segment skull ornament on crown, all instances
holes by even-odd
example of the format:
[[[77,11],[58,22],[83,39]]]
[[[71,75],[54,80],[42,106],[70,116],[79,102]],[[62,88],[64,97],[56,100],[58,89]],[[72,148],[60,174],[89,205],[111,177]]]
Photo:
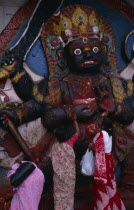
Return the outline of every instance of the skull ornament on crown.
[[[114,65],[109,68],[102,70],[107,74],[111,73],[111,70],[115,72],[117,68],[116,61],[114,37],[112,29],[108,23],[98,14],[94,8],[84,5],[74,5],[76,4],[69,6],[62,9],[55,14],[43,25],[41,33],[41,38],[44,49],[45,50],[48,62],[50,78],[53,77],[62,77],[66,75],[69,71],[68,67],[66,62],[62,62],[63,60],[63,49],[71,42],[75,40],[81,39],[83,43],[87,44],[89,39],[98,39],[99,42],[104,43],[101,47],[102,51],[108,56],[108,61]]]

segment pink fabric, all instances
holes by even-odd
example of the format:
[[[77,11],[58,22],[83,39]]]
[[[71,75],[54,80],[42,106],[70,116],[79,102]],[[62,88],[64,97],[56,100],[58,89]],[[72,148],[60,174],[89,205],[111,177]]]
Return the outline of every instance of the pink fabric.
[[[94,210],[125,210],[124,204],[123,203],[117,190],[116,185],[114,174],[114,166],[112,157],[111,153],[109,153],[105,154],[104,149],[104,137],[102,132],[101,132],[94,138],[95,158],[95,169],[94,178],[95,182],[94,193]]]
[[[13,198],[11,202],[11,205],[10,210],[38,210],[38,207],[43,189],[44,181],[45,181],[44,176],[40,169],[33,163],[36,167],[36,168],[29,176],[18,188],[14,188],[15,192],[16,191]],[[10,178],[10,177],[16,170],[19,166],[19,164],[17,163],[12,166],[12,170],[8,173],[7,177]],[[25,162],[27,161],[23,161],[21,162]]]
[[[78,135],[76,134],[75,133],[72,137],[65,142],[63,143],[67,143],[69,145],[73,148],[78,138]]]

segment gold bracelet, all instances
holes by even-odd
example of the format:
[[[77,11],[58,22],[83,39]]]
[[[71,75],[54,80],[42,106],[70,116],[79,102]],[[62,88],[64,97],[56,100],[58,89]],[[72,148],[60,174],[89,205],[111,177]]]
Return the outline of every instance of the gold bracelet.
[[[27,72],[23,72],[19,73],[19,71],[15,76],[15,77],[11,79],[11,81],[17,83],[26,73]]]
[[[44,95],[39,92],[38,87],[37,85],[34,85],[33,90],[33,95],[37,101],[38,102],[40,103],[43,102],[44,98]]]

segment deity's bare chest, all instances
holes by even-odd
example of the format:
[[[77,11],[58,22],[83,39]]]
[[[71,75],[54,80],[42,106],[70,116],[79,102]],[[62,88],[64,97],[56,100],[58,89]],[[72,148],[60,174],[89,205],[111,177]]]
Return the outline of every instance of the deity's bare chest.
[[[95,88],[98,84],[99,83],[98,81],[94,79],[89,77],[79,78],[74,77],[76,78],[71,77],[73,78],[65,78],[64,81],[62,81],[61,85],[62,95],[64,102],[70,101],[72,102],[76,99],[83,99],[92,98],[96,98],[96,95]]]

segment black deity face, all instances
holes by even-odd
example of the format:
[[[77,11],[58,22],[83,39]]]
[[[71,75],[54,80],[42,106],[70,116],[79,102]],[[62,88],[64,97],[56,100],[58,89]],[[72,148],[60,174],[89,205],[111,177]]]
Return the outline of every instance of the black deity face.
[[[104,52],[105,54],[107,50],[105,46],[102,46],[102,44],[99,39],[95,38],[85,39],[80,39],[74,40],[69,43],[65,48],[65,56],[67,57],[67,61],[71,72],[73,72],[82,75],[89,75],[91,76],[99,73],[102,64],[105,56],[104,57]]]

